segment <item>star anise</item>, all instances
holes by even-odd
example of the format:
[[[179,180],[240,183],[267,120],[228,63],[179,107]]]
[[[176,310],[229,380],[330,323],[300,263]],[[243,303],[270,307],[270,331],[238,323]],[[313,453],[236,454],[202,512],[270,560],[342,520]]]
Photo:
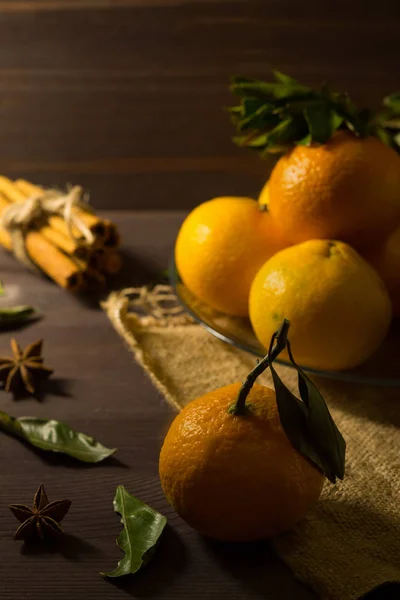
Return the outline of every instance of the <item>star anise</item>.
[[[11,339],[10,345],[13,353],[13,357],[0,356],[0,381],[4,381],[4,388],[6,392],[15,391],[22,386],[29,393],[34,394],[39,379],[50,375],[54,371],[50,368],[46,367],[43,363],[43,357],[41,356],[43,340],[39,340],[29,345],[23,351],[15,339]]]
[[[17,540],[23,539],[28,540],[37,537],[43,541],[46,537],[56,539],[62,536],[63,532],[60,523],[68,511],[71,505],[71,500],[60,500],[49,503],[43,484],[41,485],[35,494],[32,508],[21,504],[15,504],[8,506],[14,515],[21,523],[13,538]]]

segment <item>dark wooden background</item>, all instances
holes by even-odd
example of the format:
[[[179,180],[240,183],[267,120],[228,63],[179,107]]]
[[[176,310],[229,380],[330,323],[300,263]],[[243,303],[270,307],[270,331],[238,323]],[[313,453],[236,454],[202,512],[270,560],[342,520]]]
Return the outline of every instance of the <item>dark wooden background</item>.
[[[227,88],[230,74],[266,75],[271,65],[311,83],[327,79],[339,89],[345,89],[365,103],[375,103],[383,95],[399,87],[400,10],[398,1],[346,0],[235,0],[0,0],[0,171],[14,177],[22,175],[45,184],[81,183],[92,192],[93,203],[99,207],[128,208],[186,208],[218,194],[257,194],[269,166],[245,151],[236,149],[230,141],[232,129],[223,107],[231,101]]]

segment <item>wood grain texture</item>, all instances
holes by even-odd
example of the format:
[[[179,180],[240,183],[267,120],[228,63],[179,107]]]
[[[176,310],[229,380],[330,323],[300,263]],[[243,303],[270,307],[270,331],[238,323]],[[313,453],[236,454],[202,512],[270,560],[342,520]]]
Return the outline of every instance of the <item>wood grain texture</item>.
[[[49,282],[28,272],[5,253],[0,252],[0,270],[8,295],[7,302],[30,302],[41,308],[45,316],[43,320],[17,333],[17,338],[23,345],[43,336],[45,361],[55,369],[50,393],[40,403],[30,398],[16,403],[1,391],[1,409],[16,416],[31,415],[60,419],[76,429],[90,434],[106,445],[119,448],[116,459],[94,466],[81,465],[64,458],[37,452],[4,434],[0,434],[0,537],[1,597],[7,600],[119,600],[129,597],[162,600],[212,599],[269,600],[311,600],[315,597],[295,582],[288,569],[277,560],[266,544],[233,545],[212,543],[200,537],[177,517],[164,499],[158,479],[158,456],[162,440],[173,417],[173,413],[132,358],[102,312],[81,303]],[[122,555],[114,542],[121,526],[112,506],[115,487],[120,484],[167,516],[170,524],[153,562],[138,576],[113,582],[103,580],[99,572],[113,568]],[[149,281],[166,266],[183,213],[126,213],[108,215],[116,220],[127,243],[128,261],[118,284],[132,285]],[[17,523],[7,507],[10,502],[31,502],[35,490],[43,482],[50,499],[71,498],[72,506],[63,524],[68,535],[59,552],[40,552],[11,539]],[[1,333],[0,338],[1,353],[7,353],[11,333]]]
[[[220,194],[257,195],[271,165],[231,144],[232,127],[223,108],[232,101],[227,88],[230,75],[237,73],[264,76],[272,65],[314,84],[328,78],[337,89],[346,89],[359,101],[375,104],[380,97],[398,87],[398,42],[400,30],[400,11],[395,0],[374,3],[361,1],[236,0],[231,2],[220,0],[2,0],[0,6],[0,171],[12,176],[28,177],[44,184],[81,183],[91,191],[94,204],[99,207],[132,208],[189,208],[201,201]]]

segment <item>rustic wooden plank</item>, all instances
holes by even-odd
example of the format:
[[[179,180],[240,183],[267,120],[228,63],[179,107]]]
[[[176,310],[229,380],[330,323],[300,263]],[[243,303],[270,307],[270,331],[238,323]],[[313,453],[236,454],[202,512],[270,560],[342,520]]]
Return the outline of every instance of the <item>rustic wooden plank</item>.
[[[283,12],[294,17],[302,16],[309,11],[309,16],[323,15],[328,19],[332,19],[338,15],[345,24],[349,18],[354,18],[361,22],[366,16],[376,21],[377,17],[386,16],[399,16],[396,3],[391,0],[386,0],[380,3],[379,15],[376,5],[372,3],[363,4],[357,1],[350,4],[347,0],[340,0],[330,3],[321,3],[317,0],[309,0],[306,6],[300,4],[295,0],[286,0],[282,3],[278,0],[201,0],[202,4],[219,6],[239,4],[244,4],[248,9],[254,6],[258,8],[263,6],[272,14]],[[0,0],[0,11],[12,12],[55,11],[99,9],[105,10],[136,7],[170,7],[177,8],[198,4],[200,0]]]
[[[26,12],[49,11],[62,11],[79,10],[98,9],[107,10],[119,8],[142,7],[179,7],[196,3],[197,0],[2,0],[0,3],[0,11],[7,12]],[[218,0],[218,4],[243,2],[247,0]],[[215,4],[215,0],[202,0],[203,3]]]
[[[232,128],[223,108],[233,101],[228,91],[229,76],[235,73],[263,76],[272,65],[314,84],[328,78],[337,89],[347,89],[359,102],[376,104],[383,95],[398,87],[397,53],[400,16],[395,2],[383,2],[378,13],[375,5],[358,0],[354,2],[321,3],[315,0],[300,5],[296,0],[236,1],[158,1],[47,0],[27,2],[11,0],[0,2],[0,170],[12,176],[25,176],[49,185],[80,181],[91,190],[98,206],[149,208],[184,208],[219,194],[257,194],[271,166],[246,151],[237,150],[231,142]]]

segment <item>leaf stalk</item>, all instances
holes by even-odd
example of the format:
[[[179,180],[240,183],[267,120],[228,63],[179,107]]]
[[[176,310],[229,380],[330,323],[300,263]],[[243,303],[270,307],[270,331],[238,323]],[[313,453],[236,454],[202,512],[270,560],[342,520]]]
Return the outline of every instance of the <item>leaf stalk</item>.
[[[261,375],[286,347],[287,343],[287,337],[290,325],[290,321],[285,318],[279,329],[274,333],[275,344],[271,352],[266,355],[247,376],[242,385],[235,403],[230,409],[230,413],[237,416],[242,416],[246,414],[247,410],[246,402],[248,395],[254,384],[257,378]]]

